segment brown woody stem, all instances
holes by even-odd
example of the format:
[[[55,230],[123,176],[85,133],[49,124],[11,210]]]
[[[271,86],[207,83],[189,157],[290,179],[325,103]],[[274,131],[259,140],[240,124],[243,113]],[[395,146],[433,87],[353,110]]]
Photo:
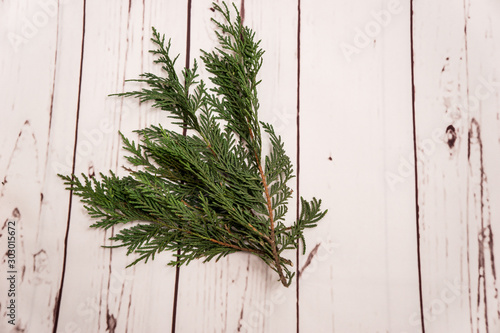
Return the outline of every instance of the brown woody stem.
[[[288,287],[289,285],[284,275],[282,270],[280,258],[278,254],[277,250],[274,226],[274,220],[271,199],[267,182],[265,174],[262,168],[261,162],[259,157],[257,153],[255,153],[255,156],[259,171],[262,181],[266,198],[268,211],[269,215],[270,225],[270,236],[267,241],[270,243],[273,255],[274,263],[278,272],[280,280],[285,287]],[[249,131],[252,141],[254,138],[253,131],[249,126]]]
[[[281,281],[284,286],[288,287],[289,283],[287,281],[283,273],[281,266],[280,258],[277,252],[277,250],[275,238],[274,221],[271,199],[268,186],[265,175],[262,168],[260,161],[257,161],[259,170],[262,180],[265,192],[265,193],[269,215],[270,223],[270,237],[269,241],[271,245],[273,255],[276,267]]]

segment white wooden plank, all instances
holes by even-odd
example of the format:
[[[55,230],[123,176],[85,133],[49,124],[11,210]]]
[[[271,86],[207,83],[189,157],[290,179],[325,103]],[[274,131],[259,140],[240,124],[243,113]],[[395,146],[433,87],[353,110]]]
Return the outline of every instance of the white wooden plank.
[[[216,262],[205,263],[193,262],[181,269],[177,315],[177,332],[293,332],[296,326],[296,305],[295,284],[285,289],[277,279],[277,275],[261,262],[259,258],[243,254],[233,254]],[[296,107],[296,27],[297,7],[285,1],[249,1],[236,3],[244,15],[244,23],[256,31],[258,38],[263,40],[262,47],[266,51],[260,77],[262,81],[259,92],[261,119],[272,123],[283,138],[290,157],[295,161],[296,127],[295,123]],[[212,15],[210,1],[193,2],[192,15],[191,56],[199,57],[198,49],[211,50],[217,42],[213,33],[214,26],[209,22]],[[294,219],[295,207],[293,202],[290,206],[289,219]],[[294,261],[295,254],[293,250],[288,256]],[[206,72],[201,75],[206,80]]]
[[[121,166],[126,164],[118,134],[118,129],[128,136],[132,136],[131,131],[161,121],[167,128],[166,115],[152,109],[147,105],[139,106],[137,101],[106,96],[107,94],[138,89],[137,85],[125,83],[125,79],[137,78],[140,73],[147,71],[158,73],[161,69],[152,64],[153,57],[147,51],[155,46],[149,40],[151,36],[151,25],[168,34],[178,42],[171,47],[174,53],[182,52],[185,48],[186,34],[186,2],[165,3],[158,1],[132,2],[115,1],[103,3],[94,1],[86,1],[86,19],[78,133],[78,144],[76,150],[76,173],[96,174],[102,172],[107,174],[110,169],[120,175],[125,174]],[[134,259],[125,255],[126,249],[105,249],[98,247],[103,244],[111,244],[107,240],[116,230],[105,231],[88,229],[91,222],[76,197],[72,206],[66,270],[59,323],[59,330],[103,332],[152,331],[168,330],[171,326],[175,275],[175,269],[165,266],[171,258],[170,254],[159,255],[155,261],[129,268],[124,267]]]
[[[450,149],[439,135],[443,135],[450,124],[443,116],[456,114],[458,102],[466,93],[467,82],[466,71],[463,4],[442,2],[423,7],[419,4],[414,4],[414,28],[413,32],[415,65],[415,99],[418,152],[418,185],[419,193],[422,277],[424,320],[426,331],[437,332],[453,329],[455,323],[466,331],[470,331],[468,315],[456,315],[456,308],[467,307],[469,293],[461,288],[455,289],[455,301],[446,307],[446,312],[442,307],[444,300],[440,298],[440,293],[449,293],[448,283],[456,283],[459,287],[467,283],[467,274],[468,268],[460,263],[462,257],[466,258],[466,250],[459,243],[467,239],[466,224],[466,189],[463,182],[466,178],[466,162],[461,156],[467,155],[467,146],[461,139],[455,142],[449,141],[453,150]],[[450,130],[461,135],[465,128]]]
[[[71,144],[75,131],[75,112],[69,112],[76,104],[79,69],[80,44],[78,40],[81,18],[81,8],[76,4],[59,5],[57,1],[37,2],[0,2],[1,23],[0,28],[0,71],[2,75],[0,86],[0,109],[4,120],[0,123],[0,143],[2,147],[0,155],[0,217],[2,224],[0,247],[4,254],[7,250],[7,230],[4,224],[9,220],[17,222],[16,247],[16,269],[17,273],[15,326],[8,323],[6,318],[7,284],[7,256],[3,257],[0,270],[3,274],[0,280],[2,319],[0,323],[0,332],[18,331],[49,332],[53,330],[59,295],[64,248],[64,242],[69,194],[61,185],[56,173],[66,166],[65,143]],[[57,86],[55,82],[64,78],[65,85]]]
[[[498,283],[495,270],[499,260],[494,258],[494,236],[499,227],[493,222],[498,213],[498,180],[498,97],[499,89],[496,83],[499,67],[496,63],[498,57],[499,27],[494,18],[499,14],[499,5],[492,1],[469,1],[462,3],[447,1],[437,3],[424,1],[415,3],[415,23],[414,33],[416,122],[419,151],[419,191],[421,250],[423,283],[422,288],[426,332],[496,332],[500,329],[499,322]]]
[[[414,170],[411,166],[406,170],[403,179],[395,184],[389,177],[398,172],[400,160],[413,156],[409,25],[410,11],[408,3],[393,1],[301,1],[300,145],[300,194],[308,199],[314,196],[321,198],[329,213],[317,228],[308,232],[308,257],[314,256],[314,246],[320,244],[311,264],[305,269],[300,281],[300,330],[306,332],[405,332],[411,330],[410,319],[415,313],[419,318],[419,294],[415,214]],[[304,256],[299,266],[306,265]]]
[[[498,278],[500,263],[500,257],[494,255],[499,253],[497,238],[500,233],[500,174],[499,170],[500,164],[499,146],[500,142],[500,110],[499,106],[500,82],[500,66],[498,62],[500,54],[500,25],[497,18],[500,14],[500,4],[494,1],[477,0],[467,2],[467,63],[469,83],[468,103],[469,115],[469,187],[468,191],[469,213],[469,226],[474,220],[476,228],[469,227],[469,243],[478,239],[478,266],[469,268],[470,286],[473,280],[477,281],[477,288],[471,291],[471,299],[477,299],[476,308],[472,307],[476,315],[476,326],[479,331],[490,332],[500,331],[500,300],[499,296],[500,282]],[[480,92],[478,85],[482,87]]]

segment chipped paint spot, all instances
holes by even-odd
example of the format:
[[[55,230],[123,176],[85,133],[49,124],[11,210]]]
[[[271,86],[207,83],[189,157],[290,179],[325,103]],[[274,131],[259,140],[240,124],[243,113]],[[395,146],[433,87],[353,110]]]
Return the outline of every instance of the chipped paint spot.
[[[90,164],[89,168],[88,169],[88,175],[91,179],[92,178],[95,176],[95,172],[93,164]]]
[[[451,150],[454,146],[457,139],[457,134],[454,126],[453,125],[449,125],[446,129],[446,141],[448,145],[448,146]]]
[[[41,273],[47,270],[48,264],[48,256],[45,250],[41,249],[41,250],[34,254],[33,257],[33,272],[37,273]]]
[[[117,321],[115,317],[111,314],[110,314],[108,309],[106,316],[107,326],[106,330],[110,332],[111,333],[115,333],[115,330],[117,325]]]

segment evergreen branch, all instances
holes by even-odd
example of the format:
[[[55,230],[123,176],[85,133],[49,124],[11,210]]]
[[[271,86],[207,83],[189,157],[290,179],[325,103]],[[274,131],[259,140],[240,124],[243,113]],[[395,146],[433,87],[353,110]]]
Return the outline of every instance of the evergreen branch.
[[[161,66],[164,76],[148,73],[143,73],[137,81],[147,86],[141,90],[116,94],[117,96],[138,98],[140,102],[151,102],[152,107],[166,111],[178,126],[189,131],[186,135],[154,125],[135,131],[139,137],[137,144],[120,133],[128,162],[136,169],[125,167],[129,175],[121,178],[110,172],[110,176],[100,175],[100,180],[82,174],[81,178],[60,175],[69,189],[80,198],[90,217],[96,219],[92,227],[106,229],[119,225],[140,222],[121,230],[109,239],[114,242],[109,248],[126,247],[128,254],[138,255],[128,266],[151,260],[162,251],[173,251],[176,258],[169,265],[182,265],[201,258],[207,261],[220,258],[234,252],[245,252],[256,255],[276,271],[283,286],[289,286],[294,275],[290,268],[292,262],[280,256],[284,250],[297,249],[299,240],[304,241],[304,230],[315,226],[327,213],[320,209],[321,201],[314,198],[310,202],[301,198],[301,211],[299,219],[290,228],[284,225],[288,202],[293,193],[287,184],[293,177],[293,166],[285,151],[282,139],[276,134],[272,125],[260,122],[258,116],[259,104],[257,92],[257,76],[262,64],[263,53],[253,31],[243,25],[235,5],[236,18],[232,21],[229,7],[224,3],[220,6],[214,3],[214,9],[222,14],[224,22],[214,21],[219,47],[211,52],[202,51],[202,60],[214,86],[210,91],[198,77],[196,60],[192,69],[185,69],[178,73],[175,68],[176,57],[170,57],[170,43],[153,28],[152,41],[158,48],[151,51],[156,57],[155,63]],[[261,128],[268,134],[271,148],[268,156],[262,156],[262,143]]]

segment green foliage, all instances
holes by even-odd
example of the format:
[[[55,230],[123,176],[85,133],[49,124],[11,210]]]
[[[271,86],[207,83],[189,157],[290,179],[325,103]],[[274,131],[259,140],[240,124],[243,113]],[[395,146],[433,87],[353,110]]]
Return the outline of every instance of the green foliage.
[[[290,270],[291,262],[280,255],[285,249],[297,249],[299,238],[304,242],[303,230],[314,226],[327,213],[320,210],[321,200],[306,201],[302,197],[300,218],[290,227],[285,227],[284,220],[292,190],[286,184],[293,176],[292,164],[284,149],[284,144],[271,125],[258,121],[257,75],[262,63],[263,52],[254,40],[254,32],[243,25],[236,7],[237,18],[232,22],[227,5],[213,7],[224,16],[225,23],[214,21],[220,32],[216,31],[220,46],[212,52],[203,52],[202,60],[211,77],[215,88],[207,89],[203,81],[197,79],[197,63],[190,69],[186,68],[178,75],[174,67],[176,59],[170,57],[170,43],[153,28],[153,42],[158,48],[153,51],[166,76],[161,77],[151,73],[142,74],[137,81],[146,83],[149,88],[117,95],[136,97],[142,102],[152,101],[153,107],[166,111],[189,135],[183,135],[159,125],[137,130],[141,142],[137,143],[122,136],[128,162],[135,167],[126,177],[100,175],[101,179],[61,175],[69,189],[81,199],[90,216],[98,220],[92,227],[108,229],[114,226],[134,222],[133,226],[121,230],[110,239],[117,243],[114,247],[127,247],[128,254],[135,253],[139,256],[130,265],[149,260],[161,251],[173,251],[176,258],[170,265],[188,264],[193,259],[203,258],[205,262],[238,251],[245,251],[257,255],[279,274],[280,281],[287,287],[295,274]],[[269,135],[271,149],[269,155],[262,157],[261,127]]]

